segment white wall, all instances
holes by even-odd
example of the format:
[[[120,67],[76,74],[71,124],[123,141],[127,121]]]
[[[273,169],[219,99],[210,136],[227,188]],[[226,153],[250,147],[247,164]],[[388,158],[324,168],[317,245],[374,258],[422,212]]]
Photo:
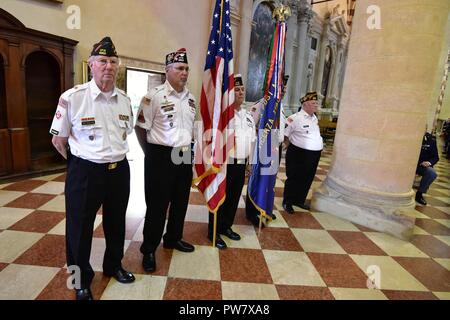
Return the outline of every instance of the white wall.
[[[196,97],[199,97],[208,38],[210,32],[212,0],[116,0],[66,0],[62,5],[56,2],[32,0],[1,0],[0,7],[19,19],[26,27],[69,38],[79,41],[75,55],[75,83],[81,83],[82,61],[87,59],[94,44],[107,35],[113,39],[119,55],[142,59],[160,63],[164,63],[166,54],[181,47],[187,48],[189,62],[192,70],[189,81],[189,87]],[[71,30],[66,27],[66,20],[70,17],[66,10],[71,5],[78,5],[81,10],[81,30]]]

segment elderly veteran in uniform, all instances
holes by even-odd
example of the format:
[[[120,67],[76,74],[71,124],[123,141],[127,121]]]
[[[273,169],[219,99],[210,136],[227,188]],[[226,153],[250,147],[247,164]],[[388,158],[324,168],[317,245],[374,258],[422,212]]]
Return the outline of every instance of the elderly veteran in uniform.
[[[155,252],[161,241],[165,225],[167,209],[169,208],[169,215],[163,246],[168,249],[176,249],[183,252],[194,252],[194,246],[182,240],[185,217],[188,205],[192,176],[191,145],[196,106],[194,97],[186,87],[189,73],[189,69],[186,50],[184,48],[171,53],[166,56],[166,82],[152,89],[142,98],[135,129],[140,144],[145,154],[145,197],[147,208],[143,233],[143,243],[140,249],[143,254],[143,267],[146,272],[152,272],[156,270]]]
[[[114,277],[120,283],[129,283],[135,280],[134,276],[122,268],[122,263],[125,234],[125,218],[130,192],[130,170],[126,155],[129,150],[126,139],[133,129],[133,116],[129,97],[115,86],[119,65],[119,59],[113,43],[109,37],[105,37],[99,43],[95,44],[88,62],[94,78],[89,82],[75,87],[63,93],[60,98],[50,131],[53,136],[52,143],[61,155],[68,160],[65,188],[66,214],[66,245],[68,266],[79,266],[81,273],[81,288],[76,288],[76,299],[81,300],[92,300],[90,286],[95,274],[89,262],[90,258],[94,222],[99,208],[103,206],[102,222],[106,241],[106,248],[103,261],[103,274]]]
[[[278,157],[279,163],[281,163],[282,153],[282,147],[284,139],[284,132],[286,125],[286,117],[285,115],[282,101],[286,93],[287,89],[287,83],[290,75],[284,75],[283,79],[283,83],[280,100],[280,117],[279,128],[274,130],[277,130],[279,146],[278,149],[279,150]],[[246,218],[255,226],[259,226],[259,217],[260,213],[255,207],[248,196],[246,198]],[[253,118],[257,129],[259,127],[259,123],[265,102],[263,97],[262,99],[252,106],[251,106],[249,111]],[[276,220],[276,215],[272,213],[271,218]],[[262,227],[265,227],[264,223],[262,223]]]
[[[231,151],[227,166],[226,181],[226,197],[224,202],[220,207],[217,213],[217,224],[216,247],[220,249],[226,249],[227,246],[221,235],[228,237],[229,239],[237,241],[241,239],[240,235],[233,231],[232,227],[245,181],[245,175],[246,165],[253,149],[256,138],[256,133],[254,121],[252,115],[247,111],[241,107],[245,98],[245,89],[241,74],[236,74],[234,80],[235,102],[234,101],[235,114],[233,120],[233,124],[235,132],[235,144],[233,150]],[[212,241],[213,237],[214,215],[210,212],[209,214],[208,239]]]
[[[288,145],[286,156],[286,173],[287,179],[285,183],[283,205],[283,209],[290,214],[294,213],[293,204],[307,210],[311,209],[305,203],[306,198],[314,178],[320,158],[323,147],[323,140],[320,134],[320,130],[315,112],[317,111],[318,105],[316,92],[308,92],[300,101],[302,105],[302,109],[298,112],[290,116],[287,120],[288,125],[285,131],[285,144]]]

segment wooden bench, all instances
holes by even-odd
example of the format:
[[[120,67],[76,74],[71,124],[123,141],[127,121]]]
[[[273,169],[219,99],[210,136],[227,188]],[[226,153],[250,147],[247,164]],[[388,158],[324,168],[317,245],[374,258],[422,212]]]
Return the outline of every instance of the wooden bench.
[[[337,122],[333,122],[328,120],[319,120],[320,133],[324,140],[329,140],[334,141],[335,134],[337,125]]]

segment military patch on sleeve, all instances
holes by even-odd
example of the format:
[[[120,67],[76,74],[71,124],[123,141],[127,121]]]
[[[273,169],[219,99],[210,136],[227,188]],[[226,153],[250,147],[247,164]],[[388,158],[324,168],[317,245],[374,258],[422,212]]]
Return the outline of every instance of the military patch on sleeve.
[[[56,119],[59,120],[62,116],[61,112],[58,110],[55,114]]]
[[[252,107],[251,110],[253,112],[257,110],[256,107]]]
[[[58,103],[58,107],[59,106],[63,108],[66,109],[68,105],[68,102],[62,98],[60,98]]]
[[[142,101],[140,102],[146,105],[150,105],[151,99],[147,97],[143,97]]]
[[[141,110],[138,116],[138,122],[143,123],[145,123],[145,118],[142,110]]]
[[[293,122],[293,119],[290,117],[287,118],[287,123],[289,124]]]
[[[51,134],[56,135],[56,136],[59,135],[59,131],[52,129],[51,130]]]

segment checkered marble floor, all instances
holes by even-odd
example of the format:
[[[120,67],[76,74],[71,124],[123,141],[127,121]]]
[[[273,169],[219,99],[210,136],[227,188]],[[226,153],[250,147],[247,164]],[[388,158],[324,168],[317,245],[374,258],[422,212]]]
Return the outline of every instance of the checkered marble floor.
[[[92,286],[95,299],[177,299],[181,300],[194,299],[244,299],[248,300],[309,299],[450,299],[450,162],[442,158],[436,167],[439,176],[426,196],[429,206],[416,206],[416,223],[415,234],[411,242],[405,242],[340,219],[332,215],[299,209],[293,216],[283,212],[281,207],[285,170],[283,161],[276,184],[275,213],[278,218],[260,232],[245,220],[243,196],[240,202],[234,228],[242,237],[242,241],[232,241],[224,238],[230,248],[221,251],[212,247],[207,238],[207,211],[201,195],[192,190],[184,231],[184,239],[196,245],[196,251],[188,254],[161,248],[157,249],[157,272],[146,275],[141,266],[142,256],[139,251],[145,211],[143,173],[143,160],[138,156],[130,161],[132,169],[132,191],[127,216],[125,255],[122,265],[136,275],[136,283],[124,285],[102,274],[102,259],[105,246],[101,211],[96,218],[91,263],[96,273]],[[64,173],[0,185],[0,299],[74,299],[74,292],[66,288],[65,247]],[[332,149],[327,148],[323,154],[312,189],[316,188],[325,177],[330,166]],[[372,285],[367,275],[380,274],[379,288]]]

